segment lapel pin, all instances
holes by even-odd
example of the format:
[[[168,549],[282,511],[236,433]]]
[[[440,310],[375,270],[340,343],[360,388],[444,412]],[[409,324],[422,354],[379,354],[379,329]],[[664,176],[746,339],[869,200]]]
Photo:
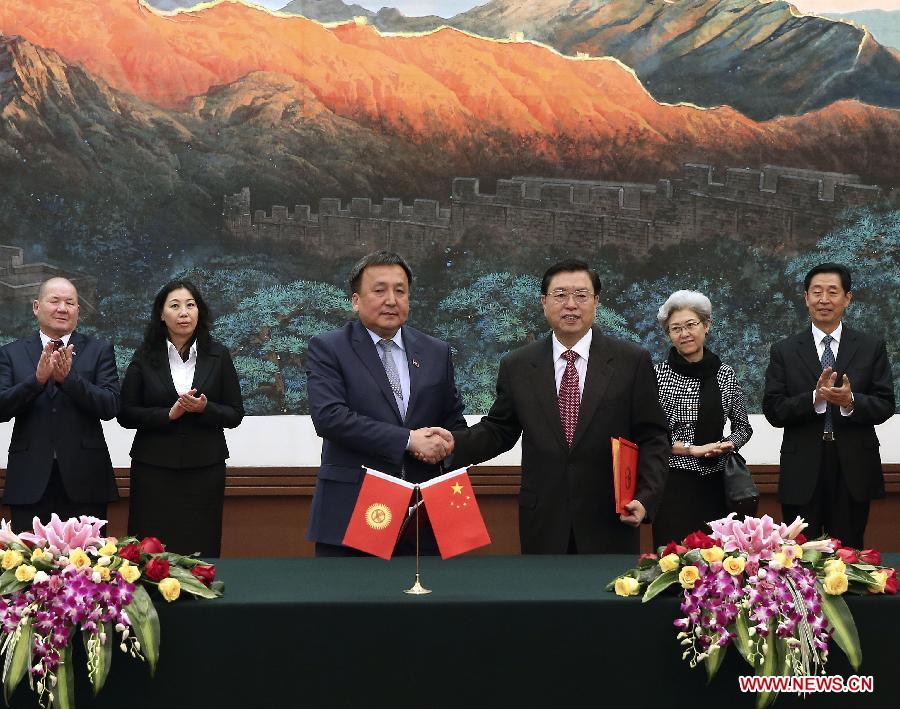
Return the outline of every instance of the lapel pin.
[[[413,366],[417,368],[418,368],[421,366],[416,358],[413,358],[412,361]]]

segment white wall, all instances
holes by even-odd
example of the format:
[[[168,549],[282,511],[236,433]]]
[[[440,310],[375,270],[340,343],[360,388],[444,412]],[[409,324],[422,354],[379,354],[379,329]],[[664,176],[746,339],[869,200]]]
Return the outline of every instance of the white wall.
[[[309,416],[247,416],[239,428],[226,432],[231,457],[228,465],[244,467],[299,467],[318,466],[322,442],[316,435]],[[772,428],[761,415],[750,415],[754,435],[742,451],[750,464],[778,464],[782,430]],[[120,428],[115,421],[103,423],[114,467],[130,467],[129,451],[134,432]],[[881,456],[884,463],[900,463],[900,415],[896,415],[877,429],[881,445]],[[8,446],[13,423],[0,424],[0,468],[6,468]],[[485,464],[500,465],[519,465],[521,452],[518,443],[515,448]],[[471,424],[480,420],[480,416],[468,416],[466,420]]]

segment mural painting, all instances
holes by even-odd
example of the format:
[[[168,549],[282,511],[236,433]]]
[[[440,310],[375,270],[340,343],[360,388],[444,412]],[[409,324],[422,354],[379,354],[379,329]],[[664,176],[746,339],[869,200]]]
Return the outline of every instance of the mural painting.
[[[806,321],[801,278],[818,261],[848,262],[856,277],[849,320],[864,330],[885,333],[892,361],[899,362],[900,314],[895,298],[900,282],[900,47],[900,10],[891,1],[633,0],[436,0],[375,9],[334,0],[268,0],[267,7],[231,0],[199,4],[186,0],[5,0],[0,7],[0,342],[8,342],[34,327],[29,304],[41,279],[66,274],[80,287],[83,328],[114,341],[122,372],[138,343],[152,296],[163,282],[179,274],[197,281],[215,309],[216,337],[232,349],[249,414],[307,413],[304,366],[308,338],[353,318],[344,277],[357,257],[382,247],[407,256],[416,274],[410,323],[451,341],[468,414],[488,410],[500,356],[546,331],[538,300],[541,271],[563,256],[584,257],[599,270],[603,283],[598,319],[606,330],[643,344],[660,360],[667,349],[654,312],[672,290],[691,287],[709,294],[714,306],[710,347],[736,368],[753,412],[758,412],[769,345]]]

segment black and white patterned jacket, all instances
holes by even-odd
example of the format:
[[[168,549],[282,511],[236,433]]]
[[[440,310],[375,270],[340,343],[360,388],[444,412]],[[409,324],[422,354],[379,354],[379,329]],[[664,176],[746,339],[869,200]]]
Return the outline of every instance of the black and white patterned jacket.
[[[660,403],[667,419],[671,442],[680,441],[688,445],[693,444],[698,414],[700,380],[682,375],[672,369],[666,361],[654,366],[658,383]],[[721,364],[716,376],[722,399],[722,408],[731,426],[731,434],[720,440],[733,442],[736,449],[740,449],[751,437],[752,431],[746,409],[746,399],[737,381],[736,374],[730,366]],[[714,466],[700,465],[696,457],[672,454],[669,459],[669,466],[693,471],[703,474],[723,471],[726,458],[720,457]]]

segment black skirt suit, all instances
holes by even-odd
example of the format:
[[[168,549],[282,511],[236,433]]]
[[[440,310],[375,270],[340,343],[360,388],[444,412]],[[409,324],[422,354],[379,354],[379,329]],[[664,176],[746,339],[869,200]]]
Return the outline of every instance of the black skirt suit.
[[[225,479],[225,462],[229,455],[223,429],[237,427],[245,414],[238,378],[228,350],[212,340],[208,345],[199,347],[192,386],[209,401],[202,413],[186,412],[173,422],[168,413],[178,397],[171,374],[165,342],[152,359],[138,352],[127,369],[122,388],[122,405],[118,420],[123,427],[137,429],[131,452],[132,459],[128,531],[132,536],[157,536],[172,552],[216,557],[220,555]]]

